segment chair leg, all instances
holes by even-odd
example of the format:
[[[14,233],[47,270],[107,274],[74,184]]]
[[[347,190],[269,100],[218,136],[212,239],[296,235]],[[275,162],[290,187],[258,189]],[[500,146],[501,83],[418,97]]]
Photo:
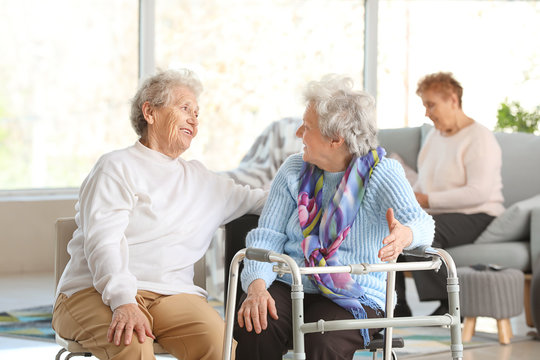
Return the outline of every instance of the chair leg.
[[[85,352],[72,352],[74,353],[69,353],[65,358],[65,360],[68,360],[74,357],[91,357],[92,355],[91,353]]]
[[[524,295],[524,305],[526,322],[527,326],[532,327],[534,327],[534,322],[532,314],[531,293],[531,288],[532,274],[525,274]]]
[[[476,317],[466,317],[464,321],[464,325],[462,335],[462,340],[463,342],[467,342],[471,341],[473,335],[474,335],[475,331],[476,321]]]
[[[510,321],[507,317],[506,319],[499,319],[498,318],[497,323],[499,342],[502,344],[509,344],[510,340],[513,336]]]
[[[61,359],[61,355],[68,350],[64,349],[66,348],[61,348],[58,352],[55,358],[55,360],[59,360]]]

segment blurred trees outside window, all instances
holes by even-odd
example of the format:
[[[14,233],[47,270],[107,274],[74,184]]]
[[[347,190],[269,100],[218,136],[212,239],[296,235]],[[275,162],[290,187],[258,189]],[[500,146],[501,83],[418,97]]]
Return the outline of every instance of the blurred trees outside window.
[[[363,83],[364,35],[364,2],[356,0],[214,0],[156,0],[156,66],[160,68],[189,67],[198,73],[205,88],[200,98],[199,133],[184,157],[198,159],[215,171],[235,168],[260,132],[273,121],[286,117],[302,117],[304,110],[301,94],[303,87],[308,81],[320,79],[325,73],[345,73],[353,78],[356,87],[361,88]]]
[[[138,2],[129,0],[47,0],[0,0],[0,45],[1,51],[0,64],[0,189],[47,188],[78,187],[100,155],[109,151],[132,144],[136,138],[128,120],[129,100],[137,86],[138,56]]]
[[[0,189],[78,187],[102,153],[132,145],[136,137],[129,123],[129,102],[137,87],[139,27],[138,22],[139,2],[131,0],[0,0],[0,48]],[[358,88],[362,87],[364,66],[364,0],[155,0],[155,63],[159,69],[189,67],[198,73],[205,88],[200,98],[200,130],[185,158],[201,160],[210,169],[218,171],[235,167],[257,136],[270,122],[285,117],[303,115],[302,88],[309,81],[331,72],[349,74]],[[425,74],[438,71],[452,71],[464,87],[463,107],[466,113],[489,128],[496,128],[498,106],[507,98],[516,100],[526,109],[537,107],[540,88],[540,43],[536,39],[540,31],[540,1],[461,0],[379,0],[377,95],[379,128],[417,126],[427,121],[421,102],[415,93],[417,81]]]
[[[382,127],[418,126],[431,121],[424,116],[425,112],[420,99],[416,94],[417,82],[424,75],[440,71],[452,72],[463,87],[463,108],[466,114],[490,129],[495,129],[499,106],[507,97],[520,102],[527,109],[534,109],[538,104],[538,95],[540,91],[540,42],[537,37],[540,32],[540,1],[476,0],[379,0],[378,78],[378,120]]]

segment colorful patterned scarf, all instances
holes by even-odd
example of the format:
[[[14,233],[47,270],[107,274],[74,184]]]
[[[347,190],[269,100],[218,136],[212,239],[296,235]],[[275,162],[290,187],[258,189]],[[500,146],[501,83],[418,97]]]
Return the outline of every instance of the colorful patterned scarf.
[[[323,215],[322,203],[323,171],[314,165],[304,162],[301,175],[301,180],[298,198],[298,208],[300,224],[303,232],[304,239],[301,245],[304,254],[306,266],[337,266],[342,265],[339,259],[338,249],[349,232],[356,217],[364,195],[365,190],[373,170],[386,153],[383,148],[379,147],[362,157],[353,158],[346,171],[333,197]],[[310,275],[311,280],[315,283],[323,294],[340,306],[351,312],[356,319],[363,319],[367,318],[363,305],[378,309],[377,305],[366,297],[363,288],[353,279],[349,273],[317,274]],[[369,338],[368,329],[361,329],[365,344],[369,345]]]

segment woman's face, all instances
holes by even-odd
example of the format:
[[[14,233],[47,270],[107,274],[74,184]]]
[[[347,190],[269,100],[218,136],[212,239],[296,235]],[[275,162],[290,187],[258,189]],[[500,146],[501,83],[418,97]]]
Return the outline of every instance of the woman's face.
[[[457,118],[455,112],[458,107],[457,104],[457,97],[453,94],[446,97],[438,91],[428,90],[421,94],[422,102],[426,110],[425,115],[427,117],[434,123],[435,128],[445,134],[449,130],[453,130],[457,125]]]
[[[148,137],[153,143],[157,143],[157,150],[173,158],[177,157],[189,148],[192,140],[197,135],[198,127],[198,117],[199,109],[196,97],[190,89],[185,87],[177,87],[172,90],[171,102],[167,105],[155,108],[153,114],[153,122],[148,124]]]
[[[296,136],[302,139],[304,146],[303,160],[317,166],[322,169],[326,169],[331,153],[331,140],[321,134],[318,123],[318,116],[313,106],[311,104],[307,106],[305,111],[302,125],[297,129]]]

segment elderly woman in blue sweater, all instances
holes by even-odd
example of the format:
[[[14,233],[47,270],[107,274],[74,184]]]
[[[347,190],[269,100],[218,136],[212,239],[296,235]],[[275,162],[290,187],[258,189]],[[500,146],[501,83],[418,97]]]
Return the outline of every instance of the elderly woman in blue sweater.
[[[321,81],[309,83],[303,95],[307,104],[302,123],[296,134],[304,143],[303,153],[290,156],[281,167],[274,180],[257,228],[249,233],[246,240],[247,246],[272,250],[293,257],[300,266],[316,266],[324,262],[329,265],[357,263],[379,263],[396,259],[403,249],[432,244],[434,223],[431,217],[420,207],[399,163],[385,157],[385,150],[378,146],[374,99],[367,93],[354,90],[351,78],[335,75],[326,75]],[[290,285],[292,281],[290,276],[276,277],[271,264],[251,261],[246,261],[241,277],[244,293],[238,313],[234,336],[238,342],[237,359],[281,359],[292,343]],[[386,273],[373,273],[366,275],[337,274],[303,277],[305,322],[321,320],[384,317],[385,288]],[[363,329],[309,334],[305,335],[307,359],[352,359],[356,349],[365,347],[379,329]]]

